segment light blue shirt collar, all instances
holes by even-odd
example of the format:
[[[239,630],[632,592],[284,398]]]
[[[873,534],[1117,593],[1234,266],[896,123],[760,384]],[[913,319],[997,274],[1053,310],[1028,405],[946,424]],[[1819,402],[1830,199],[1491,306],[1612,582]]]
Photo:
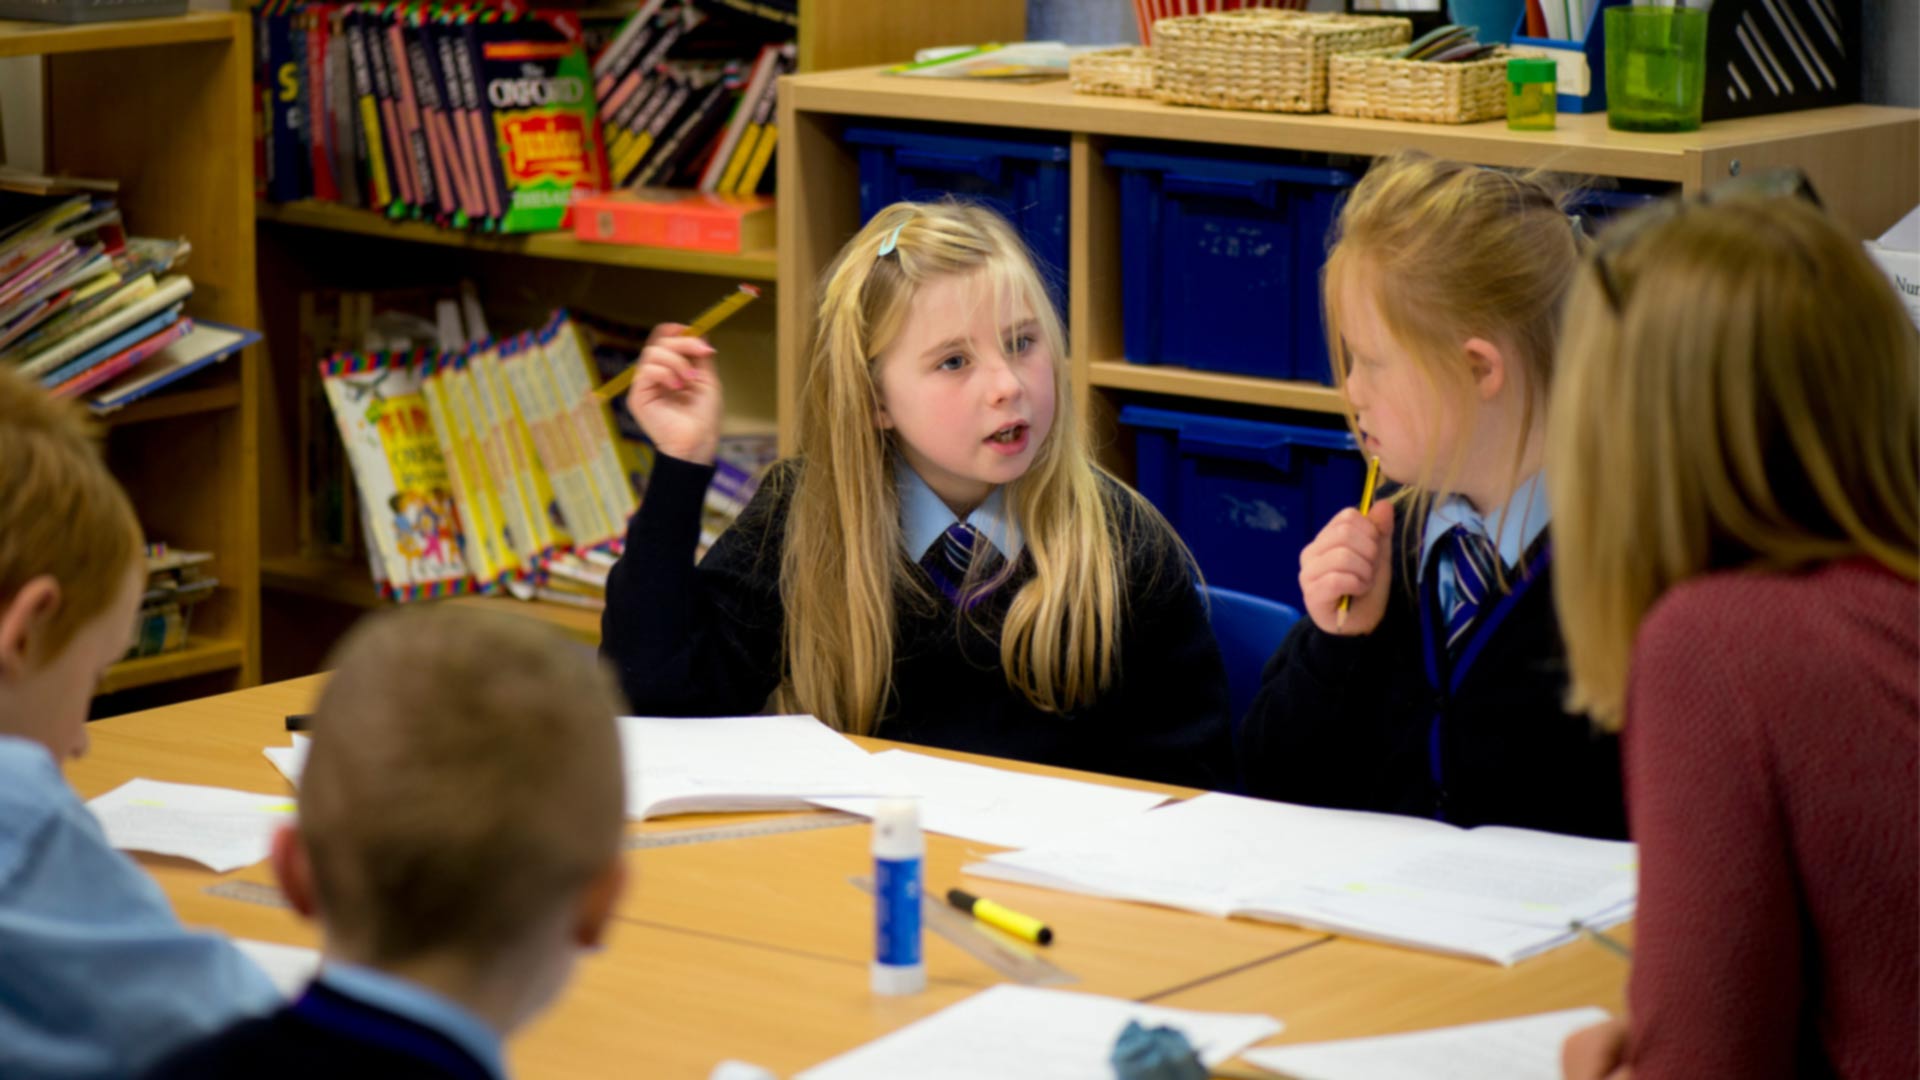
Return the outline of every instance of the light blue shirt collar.
[[[960,520],[904,459],[895,457],[895,477],[901,509],[901,532],[903,546],[909,559],[918,562],[944,531]],[[1003,557],[1010,560],[1023,551],[1023,541],[1006,511],[1004,488],[995,488],[981,505],[968,515],[965,521],[990,541]]]
[[[1505,507],[1486,518],[1479,514],[1463,496],[1453,495],[1437,500],[1430,511],[1423,537],[1419,572],[1423,579],[1434,547],[1453,527],[1464,524],[1494,539],[1502,565],[1511,569],[1549,524],[1550,512],[1543,472],[1536,472],[1516,488]],[[1496,524],[1500,535],[1491,537]]]
[[[405,979],[364,966],[328,961],[320,971],[319,980],[340,993],[438,1032],[467,1052],[495,1077],[506,1078],[501,1035],[465,1007]]]

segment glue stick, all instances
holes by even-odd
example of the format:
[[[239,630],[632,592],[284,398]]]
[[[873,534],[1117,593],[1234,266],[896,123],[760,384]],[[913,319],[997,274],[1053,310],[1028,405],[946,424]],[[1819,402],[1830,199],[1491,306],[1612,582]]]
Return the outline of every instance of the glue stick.
[[[873,816],[872,851],[874,862],[876,952],[871,971],[871,988],[875,994],[892,996],[916,993],[925,988],[925,970],[922,955],[921,926],[921,887],[924,846],[916,801],[909,799],[888,799],[880,801]]]

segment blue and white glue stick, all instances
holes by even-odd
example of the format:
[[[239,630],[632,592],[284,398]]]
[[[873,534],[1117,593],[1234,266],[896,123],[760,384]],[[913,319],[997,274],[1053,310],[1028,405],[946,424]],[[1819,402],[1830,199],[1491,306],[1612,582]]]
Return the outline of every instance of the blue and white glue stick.
[[[922,955],[922,869],[924,846],[916,801],[909,799],[884,799],[878,805],[873,815],[872,852],[874,860],[876,952],[871,971],[871,988],[875,994],[892,996],[916,993],[925,988],[925,970]]]

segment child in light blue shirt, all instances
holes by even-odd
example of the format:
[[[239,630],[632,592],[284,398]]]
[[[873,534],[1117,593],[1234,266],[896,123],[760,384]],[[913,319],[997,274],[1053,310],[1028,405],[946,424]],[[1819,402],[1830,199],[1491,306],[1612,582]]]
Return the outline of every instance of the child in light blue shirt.
[[[0,1076],[16,1080],[131,1076],[180,1043],[276,1004],[277,994],[265,976],[224,939],[185,931],[152,879],[110,845],[98,824],[59,773],[60,762],[85,753],[88,704],[103,670],[126,653],[145,582],[140,529],[125,495],[103,466],[78,414],[10,370],[0,369]]]

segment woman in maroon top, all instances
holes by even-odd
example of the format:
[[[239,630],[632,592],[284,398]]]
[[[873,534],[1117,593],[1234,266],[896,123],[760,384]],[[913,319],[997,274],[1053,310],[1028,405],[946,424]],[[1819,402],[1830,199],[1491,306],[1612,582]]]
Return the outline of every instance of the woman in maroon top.
[[[1640,846],[1640,893],[1627,1017],[1573,1036],[1563,1053],[1568,1080],[1812,1076],[1913,1078],[1920,1068],[1920,591],[1920,343],[1890,284],[1853,239],[1809,200],[1749,195],[1664,204],[1606,233],[1571,295],[1550,412],[1547,462],[1559,565],[1555,592],[1570,665],[1572,706],[1622,731],[1631,833]]]

